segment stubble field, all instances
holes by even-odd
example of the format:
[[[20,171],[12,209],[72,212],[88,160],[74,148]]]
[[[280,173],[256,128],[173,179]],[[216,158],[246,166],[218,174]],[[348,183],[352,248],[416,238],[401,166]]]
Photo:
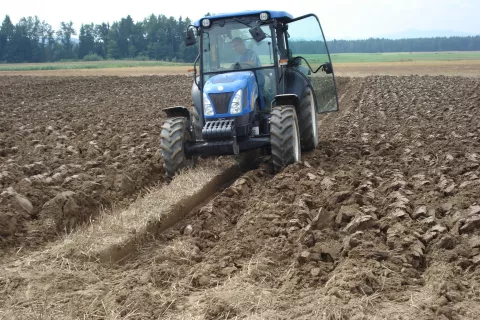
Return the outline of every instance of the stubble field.
[[[66,253],[57,249],[72,239],[70,235],[95,223],[101,209],[126,206],[154,186],[168,187],[157,150],[164,107],[190,104],[191,78],[179,75],[126,77],[52,77],[0,76],[0,242],[2,253],[0,267],[0,318],[11,319],[438,319],[475,319],[480,317],[480,113],[480,78],[456,76],[339,76],[340,112],[319,118],[320,145],[315,151],[303,155],[302,161],[274,176],[267,158],[257,169],[242,174],[236,181],[197,208],[175,226],[150,238],[116,264],[80,258],[89,254]]]

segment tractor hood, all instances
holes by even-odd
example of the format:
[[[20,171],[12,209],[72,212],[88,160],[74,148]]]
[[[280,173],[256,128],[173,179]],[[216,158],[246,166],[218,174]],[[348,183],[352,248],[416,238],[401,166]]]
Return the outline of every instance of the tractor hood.
[[[234,72],[215,75],[206,82],[204,88],[204,92],[208,94],[213,93],[235,92],[239,90],[247,87],[248,80],[254,81],[255,79],[254,73],[251,71],[243,71],[239,72]]]

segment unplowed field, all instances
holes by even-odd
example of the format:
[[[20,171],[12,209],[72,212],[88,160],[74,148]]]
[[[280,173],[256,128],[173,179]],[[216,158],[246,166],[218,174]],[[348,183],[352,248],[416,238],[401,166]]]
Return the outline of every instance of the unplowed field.
[[[437,76],[372,76],[364,78],[339,78],[341,111],[320,118],[320,145],[315,151],[303,155],[302,161],[274,176],[267,158],[260,167],[243,175],[230,186],[173,228],[154,238],[117,264],[106,264],[56,254],[55,243],[47,244],[43,250],[24,250],[3,259],[0,275],[0,318],[17,319],[341,319],[480,319],[480,79]],[[88,203],[95,207],[136,194],[138,188],[160,181],[163,173],[156,152],[162,107],[177,104],[189,105],[189,78],[169,77],[55,79],[39,78],[0,78],[2,172],[1,214],[2,241],[11,248],[50,233],[49,218],[55,226],[72,226],[78,218],[91,212]],[[63,202],[53,214],[48,203],[60,195]],[[54,176],[63,164],[67,171],[56,184]],[[127,192],[115,189],[126,183]],[[45,226],[33,233],[30,226]]]

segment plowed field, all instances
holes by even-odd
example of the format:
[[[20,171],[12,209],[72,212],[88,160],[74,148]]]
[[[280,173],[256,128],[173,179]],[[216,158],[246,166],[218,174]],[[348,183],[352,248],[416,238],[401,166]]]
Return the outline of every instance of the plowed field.
[[[190,92],[191,84],[189,77],[175,76],[144,76],[133,78],[109,77],[75,78],[13,77],[0,77],[0,247],[35,245],[55,237],[57,233],[70,232],[73,226],[87,220],[101,208],[130,202],[145,187],[164,182],[164,174],[161,159],[158,153],[160,129],[163,121],[163,108],[178,104],[190,106],[190,95],[181,93]]]
[[[320,145],[315,151],[303,155],[302,161],[273,176],[268,158],[256,169],[248,172],[177,225],[152,239],[117,264],[107,264],[58,254],[56,242],[48,243],[41,249],[24,249],[3,258],[0,275],[0,319],[260,319],[480,319],[480,80],[475,78],[436,76],[371,76],[363,78],[339,78],[340,112],[322,116],[319,123]],[[0,78],[2,172],[1,225],[1,240],[9,250],[34,239],[37,244],[56,237],[50,230],[74,226],[78,218],[68,215],[78,212],[81,218],[91,213],[89,203],[95,208],[136,195],[139,189],[162,181],[161,163],[156,153],[162,107],[178,104],[189,105],[189,78],[169,77],[53,79],[43,78]],[[55,212],[48,211],[48,204],[60,194],[63,200]],[[54,176],[63,164],[68,170],[57,183]],[[125,183],[130,187],[117,189]],[[42,225],[43,229],[29,229]]]

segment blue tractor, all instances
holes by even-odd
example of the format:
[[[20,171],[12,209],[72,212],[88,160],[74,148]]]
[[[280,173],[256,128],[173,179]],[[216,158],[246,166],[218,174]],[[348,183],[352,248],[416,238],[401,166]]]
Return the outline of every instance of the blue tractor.
[[[185,36],[186,46],[198,45],[199,53],[194,63],[192,91],[193,110],[180,106],[165,109],[167,116],[161,130],[161,150],[167,176],[172,177],[181,169],[194,166],[195,158],[199,156],[239,155],[250,150],[260,149],[271,155],[275,171],[279,171],[287,165],[300,161],[302,151],[311,151],[318,146],[317,114],[327,112],[338,111],[338,99],[335,78],[327,46],[319,20],[313,13],[296,18],[286,12],[265,10],[213,15],[201,18],[188,27]]]

